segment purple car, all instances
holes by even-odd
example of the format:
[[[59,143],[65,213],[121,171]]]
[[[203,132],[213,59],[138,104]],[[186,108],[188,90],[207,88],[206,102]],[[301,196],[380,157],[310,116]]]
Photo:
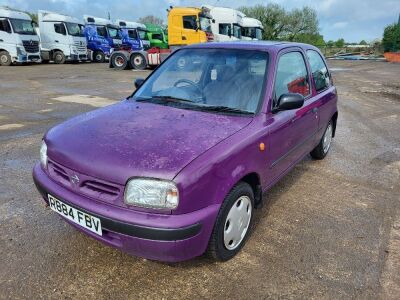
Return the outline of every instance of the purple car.
[[[255,209],[261,206],[263,193],[287,173],[292,167],[310,153],[314,159],[323,159],[329,151],[337,122],[337,94],[325,60],[318,49],[310,45],[279,42],[235,42],[231,43],[208,43],[186,47],[176,51],[146,79],[135,80],[136,91],[129,97],[119,103],[89,112],[71,119],[49,130],[44,137],[40,152],[40,162],[34,167],[33,176],[37,188],[51,209],[63,216],[72,226],[104,243],[134,255],[162,261],[183,261],[208,252],[214,259],[226,261],[239,252],[248,237]]]

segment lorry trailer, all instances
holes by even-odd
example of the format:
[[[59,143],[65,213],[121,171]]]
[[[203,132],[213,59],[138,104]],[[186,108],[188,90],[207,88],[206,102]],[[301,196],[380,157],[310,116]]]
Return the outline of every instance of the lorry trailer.
[[[6,8],[0,8],[0,65],[4,66],[8,66],[14,63],[22,63],[35,62],[39,63],[41,62],[39,37],[35,31],[31,17],[26,13],[14,11]]]
[[[43,62],[53,61],[57,64],[61,64],[67,61],[87,61],[87,46],[86,39],[84,35],[84,26],[79,20],[73,17],[52,12],[40,10],[38,12],[39,30],[41,45],[41,56]]]

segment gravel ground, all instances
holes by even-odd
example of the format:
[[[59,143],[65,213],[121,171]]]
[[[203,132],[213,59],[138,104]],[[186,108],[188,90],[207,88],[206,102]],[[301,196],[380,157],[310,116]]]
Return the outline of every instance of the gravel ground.
[[[324,161],[314,161],[307,157],[264,196],[267,204],[256,213],[256,220],[250,239],[237,257],[227,263],[215,263],[204,257],[177,264],[165,264],[130,256],[100,243],[78,232],[69,226],[57,215],[45,207],[32,182],[31,169],[38,159],[41,138],[47,129],[73,116],[119,100],[132,93],[134,78],[147,76],[149,72],[119,71],[108,69],[107,64],[32,65],[28,66],[0,67],[0,230],[0,298],[58,299],[63,298],[131,299],[136,298],[314,298],[400,298],[400,65],[378,62],[330,61],[340,98],[337,135],[330,153]]]

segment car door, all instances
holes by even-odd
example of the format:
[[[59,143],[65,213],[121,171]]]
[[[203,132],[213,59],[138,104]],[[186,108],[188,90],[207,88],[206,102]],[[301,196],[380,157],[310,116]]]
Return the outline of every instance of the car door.
[[[182,16],[183,25],[182,30],[182,44],[190,44],[197,43],[199,42],[198,33],[197,16],[195,15],[188,15],[186,16]]]
[[[15,35],[13,36],[11,28],[11,25],[8,19],[4,18],[0,18],[0,43],[4,45],[3,47],[6,49],[11,46],[13,45],[15,47],[16,42],[15,39]],[[1,45],[0,47],[1,49]]]
[[[312,49],[308,49],[306,52],[309,64],[310,71],[313,83],[313,96],[315,105],[318,109],[318,117],[319,122],[318,127],[318,131],[315,142],[318,143],[322,136],[327,126],[329,121],[336,110],[336,100],[337,96],[335,87],[333,86],[331,76],[329,72],[326,64],[320,53]]]
[[[307,66],[304,52],[298,48],[294,48],[280,53],[277,62],[272,104],[274,108],[278,103],[280,97],[285,94],[292,93],[298,93],[303,95],[305,99],[304,105],[300,108],[291,110],[279,111],[272,113],[269,128],[269,171],[267,177],[267,185],[272,184],[276,179],[280,178],[283,174],[309,151],[310,145],[313,145],[316,131],[318,126],[318,116],[314,101],[312,94],[310,75]]]

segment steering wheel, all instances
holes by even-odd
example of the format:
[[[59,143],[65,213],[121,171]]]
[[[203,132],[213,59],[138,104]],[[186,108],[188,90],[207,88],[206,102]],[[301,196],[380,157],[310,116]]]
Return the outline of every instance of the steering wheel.
[[[178,85],[182,83],[186,83],[191,86],[195,87],[199,93],[202,99],[203,99],[203,92],[196,83],[188,79],[180,79],[174,83],[174,87],[178,87]]]

